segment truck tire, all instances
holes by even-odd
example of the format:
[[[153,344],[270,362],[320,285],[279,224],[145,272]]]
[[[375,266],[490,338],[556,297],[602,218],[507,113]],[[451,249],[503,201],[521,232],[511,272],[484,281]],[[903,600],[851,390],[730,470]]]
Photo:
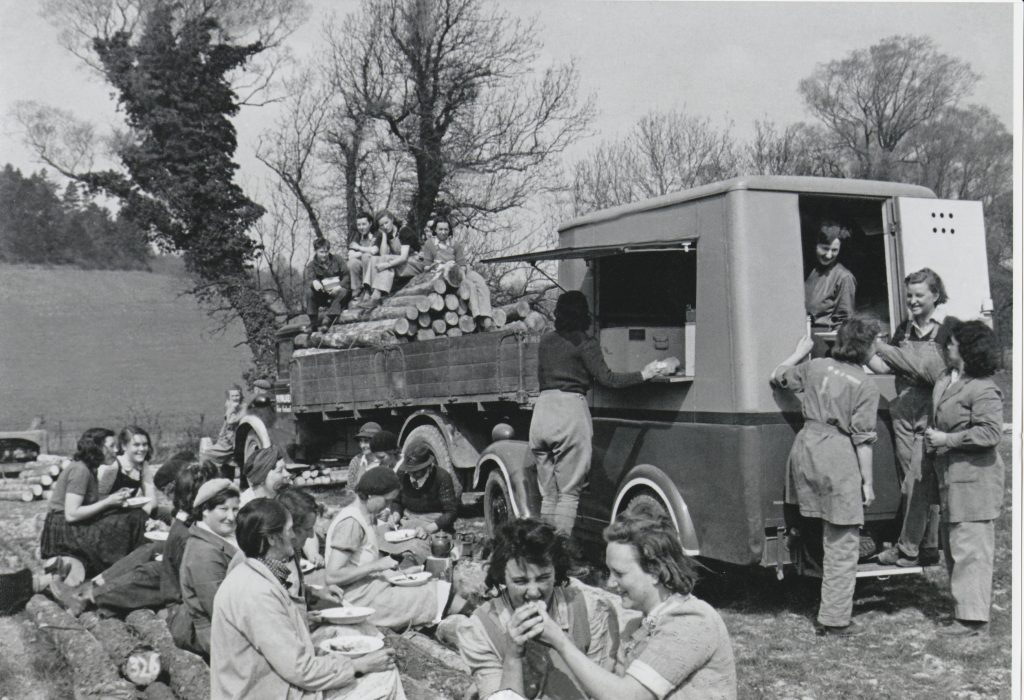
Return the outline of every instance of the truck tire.
[[[403,444],[403,448],[418,442],[426,443],[429,447],[435,458],[438,467],[448,472],[452,479],[457,500],[461,503],[462,485],[453,468],[446,440],[439,429],[432,425],[422,425],[413,429],[407,436]]]
[[[264,447],[255,431],[250,431],[246,436],[243,449],[243,456],[242,463],[238,465],[238,472],[243,483],[246,483],[245,476],[245,464],[251,460],[254,454]]]
[[[489,475],[485,484],[484,497],[484,506],[485,528],[488,537],[493,538],[500,527],[513,519],[512,501],[503,475],[499,469],[493,469]]]
[[[624,512],[635,504],[646,505],[658,510],[667,517],[671,517],[666,506],[658,496],[652,491],[645,489],[639,489],[626,501],[624,506],[620,507],[619,511],[616,516]]]

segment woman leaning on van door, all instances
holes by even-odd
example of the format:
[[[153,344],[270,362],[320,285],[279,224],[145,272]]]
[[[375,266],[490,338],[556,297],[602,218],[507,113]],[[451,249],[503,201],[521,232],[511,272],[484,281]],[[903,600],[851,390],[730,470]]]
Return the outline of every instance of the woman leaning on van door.
[[[816,241],[814,267],[805,280],[805,309],[811,320],[812,329],[819,332],[836,330],[855,311],[856,279],[852,273],[837,260],[843,242],[850,237],[850,230],[835,222],[826,220],[819,224]]]
[[[557,300],[555,310],[555,330],[544,335],[539,343],[538,354],[539,396],[534,408],[529,437],[530,447],[536,458],[539,487],[542,498],[541,516],[563,534],[570,535],[574,524],[580,495],[591,465],[593,430],[586,395],[594,381],[609,388],[621,388],[639,384],[659,374],[659,361],[653,361],[638,372],[614,372],[606,365],[598,339],[588,334],[592,320],[586,298],[581,292],[573,290],[563,293]]]

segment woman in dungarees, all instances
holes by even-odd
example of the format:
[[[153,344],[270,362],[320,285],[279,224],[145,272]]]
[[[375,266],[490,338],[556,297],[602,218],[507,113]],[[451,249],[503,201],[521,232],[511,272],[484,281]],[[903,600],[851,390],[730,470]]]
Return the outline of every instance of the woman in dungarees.
[[[925,431],[931,410],[932,391],[935,383],[946,369],[942,351],[950,332],[935,309],[948,300],[941,278],[931,269],[925,268],[906,276],[906,303],[911,317],[898,327],[889,344],[880,344],[869,366],[876,373],[891,373],[895,375],[897,396],[890,405],[897,462],[904,500],[904,520],[897,545],[879,554],[878,562],[887,565],[910,566],[936,563],[938,559],[938,496],[936,479],[932,462],[923,460]]]
[[[149,460],[152,455],[152,444],[148,431],[136,425],[128,425],[120,431],[117,437],[117,455],[113,463],[100,468],[96,474],[99,481],[100,496],[126,489],[130,492],[129,497],[145,496],[151,500],[140,508],[148,515],[155,509],[157,501],[156,487],[148,470]]]
[[[855,316],[840,327],[831,357],[800,362],[813,348],[811,337],[802,338],[793,354],[771,373],[773,386],[800,393],[804,425],[795,438],[787,464],[786,502],[798,504],[801,516],[823,520],[823,574],[820,605],[817,618],[819,634],[853,635],[861,631],[851,620],[859,547],[859,528],[864,522],[863,509],[874,501],[872,462],[872,445],[875,441],[879,390],[861,368],[875,352],[879,327],[876,320]]]

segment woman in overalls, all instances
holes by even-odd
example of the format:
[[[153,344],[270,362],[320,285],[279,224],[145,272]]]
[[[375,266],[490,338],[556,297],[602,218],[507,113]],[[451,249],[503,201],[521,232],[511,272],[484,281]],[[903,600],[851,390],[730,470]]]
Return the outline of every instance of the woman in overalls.
[[[97,474],[99,482],[99,491],[101,496],[128,488],[131,497],[144,496],[151,500],[141,507],[148,516],[156,506],[156,489],[152,479],[152,474],[148,473],[149,460],[152,455],[152,442],[147,431],[136,425],[129,425],[122,429],[117,437],[118,453],[112,465],[101,467]]]
[[[802,338],[793,354],[781,363],[771,374],[772,385],[800,393],[804,425],[796,437],[787,462],[786,503],[797,503],[801,516],[823,520],[823,574],[820,605],[817,618],[819,634],[853,635],[861,631],[851,620],[859,547],[859,530],[864,521],[863,509],[874,501],[872,462],[872,445],[875,441],[879,390],[861,368],[874,354],[880,327],[876,320],[855,316],[840,327],[831,357],[800,362],[813,348],[811,337]]]
[[[894,373],[897,395],[890,405],[897,462],[904,500],[904,519],[897,545],[878,554],[878,562],[886,565],[911,566],[936,563],[938,559],[938,494],[933,462],[923,460],[925,431],[931,410],[932,391],[935,383],[946,369],[942,351],[950,332],[935,309],[948,300],[941,278],[928,267],[906,276],[906,301],[911,317],[898,327],[889,344],[880,344],[869,366],[875,373]]]

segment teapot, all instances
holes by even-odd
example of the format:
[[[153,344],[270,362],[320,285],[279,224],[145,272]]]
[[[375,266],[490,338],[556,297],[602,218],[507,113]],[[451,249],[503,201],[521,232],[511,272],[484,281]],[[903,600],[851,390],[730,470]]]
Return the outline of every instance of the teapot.
[[[430,536],[429,540],[431,555],[439,558],[448,557],[453,549],[453,540],[450,533],[443,531],[438,531]]]

